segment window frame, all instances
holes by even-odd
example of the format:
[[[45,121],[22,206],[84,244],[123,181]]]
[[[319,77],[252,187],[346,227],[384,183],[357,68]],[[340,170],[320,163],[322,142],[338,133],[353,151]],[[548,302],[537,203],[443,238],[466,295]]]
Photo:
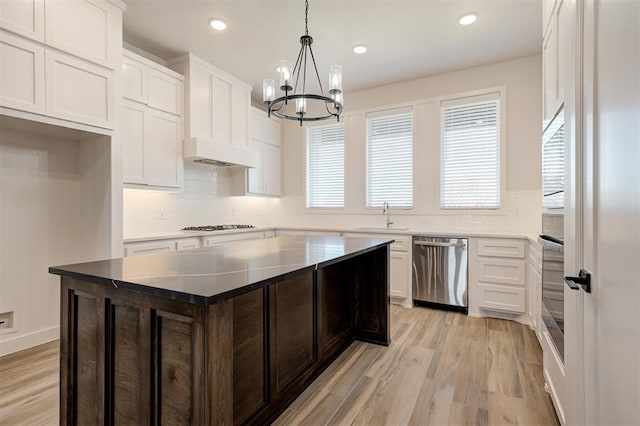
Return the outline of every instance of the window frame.
[[[507,210],[507,166],[507,93],[505,85],[497,87],[477,90],[446,96],[440,97],[438,103],[438,117],[437,121],[439,165],[437,199],[437,210],[441,212],[448,212],[453,214],[466,212],[468,213],[481,211],[487,213],[504,214]],[[499,175],[498,182],[500,186],[499,191],[499,203],[498,207],[475,206],[463,207],[459,206],[451,207],[446,207],[442,205],[442,193],[441,189],[444,166],[443,154],[443,128],[442,123],[443,104],[461,101],[473,98],[489,97],[493,94],[496,94],[499,101],[499,151],[498,162]]]
[[[325,122],[319,122],[307,123],[302,127],[303,131],[303,137],[304,145],[302,150],[303,154],[303,204],[306,211],[311,212],[344,213],[347,202],[347,144],[347,122],[342,120],[339,122],[333,122],[329,123]],[[342,207],[326,206],[328,207],[312,206],[308,206],[308,168],[307,164],[308,160],[308,130],[317,127],[331,126],[332,125],[343,125],[343,131],[343,202]]]
[[[411,147],[412,145],[411,153],[412,175],[411,206],[396,206],[390,205],[390,210],[397,211],[412,212],[416,207],[416,157],[417,151],[416,147],[417,121],[417,110],[416,103],[391,105],[382,109],[368,109],[364,114],[365,127],[364,131],[365,135],[364,152],[364,208],[366,212],[379,211],[384,208],[381,206],[368,206],[369,190],[369,126],[368,121],[371,115],[372,118],[399,115],[405,113],[411,114],[412,124]]]

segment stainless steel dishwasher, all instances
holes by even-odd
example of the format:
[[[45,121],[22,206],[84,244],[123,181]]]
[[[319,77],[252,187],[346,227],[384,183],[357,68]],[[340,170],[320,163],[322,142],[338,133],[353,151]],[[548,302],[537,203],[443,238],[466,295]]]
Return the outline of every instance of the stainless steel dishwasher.
[[[413,236],[413,297],[415,305],[424,305],[443,309],[454,310],[468,313],[468,239],[464,238],[432,237],[426,236]]]

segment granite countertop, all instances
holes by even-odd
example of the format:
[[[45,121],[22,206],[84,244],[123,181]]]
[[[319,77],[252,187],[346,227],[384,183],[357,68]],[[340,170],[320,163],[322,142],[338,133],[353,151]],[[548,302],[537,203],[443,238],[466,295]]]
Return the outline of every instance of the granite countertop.
[[[178,252],[145,255],[60,266],[48,268],[50,273],[119,288],[123,288],[195,304],[207,304],[243,293],[268,284],[271,280],[309,268],[315,268],[354,256],[392,243],[393,239],[386,238],[309,236],[305,237],[285,237],[231,242],[210,247]]]

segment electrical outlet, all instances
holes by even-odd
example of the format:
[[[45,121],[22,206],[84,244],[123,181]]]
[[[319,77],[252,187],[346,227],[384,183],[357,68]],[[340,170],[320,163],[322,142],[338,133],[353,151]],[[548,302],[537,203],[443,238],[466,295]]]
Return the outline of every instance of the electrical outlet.
[[[232,216],[234,216],[234,217],[239,215],[239,209],[235,208],[232,208]]]
[[[161,210],[159,213],[158,219],[161,220],[165,220],[165,215],[164,211]]]

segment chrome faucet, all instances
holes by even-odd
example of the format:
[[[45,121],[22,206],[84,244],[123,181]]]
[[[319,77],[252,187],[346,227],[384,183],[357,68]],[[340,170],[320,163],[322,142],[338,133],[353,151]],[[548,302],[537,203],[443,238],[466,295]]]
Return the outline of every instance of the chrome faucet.
[[[383,213],[386,217],[386,228],[389,228],[391,224],[395,223],[391,221],[390,220],[390,207],[388,202],[386,200],[383,204]]]

